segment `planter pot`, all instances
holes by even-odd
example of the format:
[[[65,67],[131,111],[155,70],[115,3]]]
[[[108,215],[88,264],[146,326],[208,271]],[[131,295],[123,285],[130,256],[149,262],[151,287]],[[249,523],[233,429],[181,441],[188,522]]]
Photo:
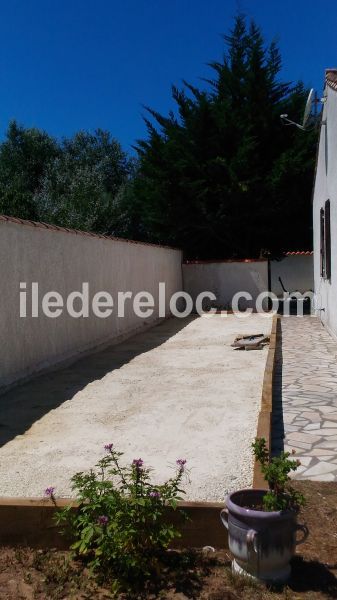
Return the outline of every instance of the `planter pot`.
[[[221,511],[221,519],[228,532],[229,548],[234,556],[232,566],[233,572],[252,577],[266,582],[283,583],[288,579],[291,569],[289,562],[295,551],[295,546],[305,540],[308,534],[307,528],[303,525],[296,524],[296,513],[289,511],[268,512],[256,510],[252,507],[260,505],[266,490],[249,489],[237,491],[229,495],[226,500],[227,507]],[[299,529],[304,534],[300,540],[296,540],[296,533]]]

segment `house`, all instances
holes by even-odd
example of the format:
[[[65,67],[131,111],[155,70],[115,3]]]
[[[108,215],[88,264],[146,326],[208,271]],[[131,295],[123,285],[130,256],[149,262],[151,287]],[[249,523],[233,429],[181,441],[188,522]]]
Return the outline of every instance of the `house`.
[[[315,307],[315,311],[329,332],[337,339],[337,69],[327,69],[325,75],[325,84],[316,171],[313,201],[314,260]]]

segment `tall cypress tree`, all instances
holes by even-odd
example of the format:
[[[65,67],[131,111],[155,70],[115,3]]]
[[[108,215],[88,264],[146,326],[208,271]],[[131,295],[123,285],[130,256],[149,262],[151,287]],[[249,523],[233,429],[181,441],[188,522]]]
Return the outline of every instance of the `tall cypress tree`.
[[[311,190],[313,177],[316,131],[304,132],[282,125],[279,114],[288,113],[295,119],[301,120],[307,91],[300,82],[295,85],[280,81],[281,58],[276,43],[266,44],[259,28],[252,21],[248,27],[244,16],[237,16],[233,30],[225,38],[226,50],[222,61],[209,63],[213,76],[205,82],[204,90],[184,82],[184,90],[172,87],[172,94],[177,110],[166,117],[148,108],[147,139],[138,141],[139,167],[130,204],[134,224],[138,220],[138,230],[130,233],[150,240],[178,245],[183,248],[187,258],[214,258],[258,256],[265,250],[278,253],[286,249],[311,247]]]

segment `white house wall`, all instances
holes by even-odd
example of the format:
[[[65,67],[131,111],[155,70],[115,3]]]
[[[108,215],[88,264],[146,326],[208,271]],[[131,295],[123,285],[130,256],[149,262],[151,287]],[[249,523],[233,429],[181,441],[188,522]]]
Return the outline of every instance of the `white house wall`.
[[[320,136],[313,204],[314,253],[314,276],[316,303],[316,310],[323,323],[333,335],[337,337],[337,91],[326,85],[326,91],[327,95],[323,110],[322,121]],[[320,275],[320,210],[329,198],[330,201],[331,237],[331,280],[322,279]]]

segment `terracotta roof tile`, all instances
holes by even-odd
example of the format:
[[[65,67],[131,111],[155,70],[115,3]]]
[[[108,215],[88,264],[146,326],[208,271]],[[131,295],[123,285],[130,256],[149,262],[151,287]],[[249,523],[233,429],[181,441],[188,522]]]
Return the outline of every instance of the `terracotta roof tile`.
[[[246,263],[265,262],[269,259],[267,258],[255,258],[251,259],[251,258],[242,259],[238,258],[230,259],[220,259],[198,260],[199,259],[193,260],[185,260],[184,263],[186,265],[202,264],[219,263]],[[289,251],[284,253],[284,256],[308,256],[313,255],[313,251]]]
[[[332,88],[336,90],[337,90],[337,69],[326,69],[325,73],[325,77],[327,85]]]
[[[0,215],[0,222],[6,222],[43,229],[46,229],[52,231],[56,231],[83,236],[89,236],[94,238],[98,238],[115,241],[134,244],[149,246],[174,250],[180,250],[179,248],[163,245],[144,242],[111,236],[89,232],[73,229],[61,227],[53,224],[49,224],[44,222],[37,222],[4,215]]]
[[[313,255],[313,251],[287,251],[289,252],[285,252],[285,256],[289,256],[300,255],[304,256],[305,255]]]
[[[198,264],[203,264],[224,263],[245,263],[266,262],[268,258],[260,258],[248,259],[250,258],[242,259],[238,258],[234,258],[232,259],[218,259],[198,260],[200,259],[192,260],[185,260],[184,263],[185,265]]]
[[[82,236],[86,236],[122,242],[163,248],[177,250],[181,249],[169,246],[144,242],[100,234],[84,231],[61,227],[56,225],[43,222],[37,222],[4,215],[0,215],[0,222],[10,222],[16,224],[34,227],[41,229],[46,229],[52,231],[59,231]],[[253,262],[262,262],[267,260],[266,258],[260,259],[253,259],[247,258],[245,259],[224,259],[202,260],[186,260],[184,264],[197,264],[229,262],[244,262],[248,263]],[[302,255],[312,255],[313,251],[291,251],[285,252],[285,256]],[[337,88],[337,69],[336,71],[336,90]]]

